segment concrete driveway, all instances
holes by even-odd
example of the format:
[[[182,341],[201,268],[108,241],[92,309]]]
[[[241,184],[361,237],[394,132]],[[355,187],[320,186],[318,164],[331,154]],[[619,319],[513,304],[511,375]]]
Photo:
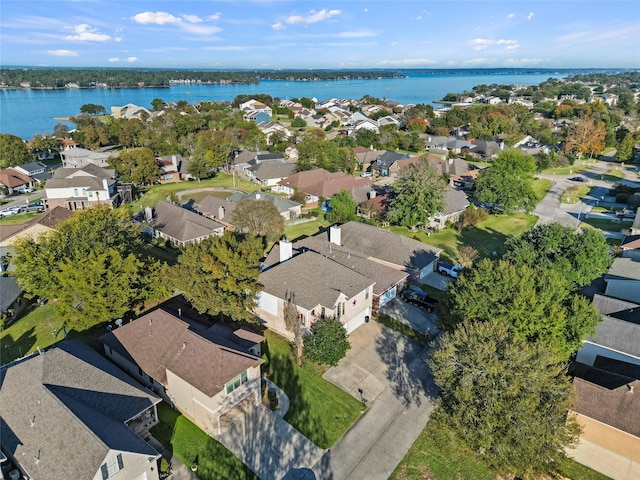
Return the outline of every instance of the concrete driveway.
[[[381,307],[380,312],[389,316],[411,327],[418,332],[426,335],[430,335],[434,336],[438,334],[438,330],[436,324],[436,318],[435,313],[429,313],[424,309],[403,301],[399,297]],[[440,275],[436,273],[434,275]]]

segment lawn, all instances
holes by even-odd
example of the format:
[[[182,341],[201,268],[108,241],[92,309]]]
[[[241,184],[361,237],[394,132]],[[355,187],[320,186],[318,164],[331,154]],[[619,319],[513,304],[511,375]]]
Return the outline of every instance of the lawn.
[[[494,480],[499,477],[497,473],[492,471],[481,459],[458,441],[454,433],[439,419],[436,412],[409,451],[390,477],[391,480],[453,480],[470,479],[477,480]],[[560,466],[559,471],[564,477],[574,480],[609,480],[607,477],[572,460],[566,459]]]
[[[318,233],[322,230],[328,228],[330,224],[324,217],[324,212],[319,208],[312,211],[317,216],[317,220],[297,224],[285,227],[285,235],[291,242],[305,237],[314,235]]]
[[[417,239],[431,245],[443,249],[441,256],[444,260],[454,261],[458,254],[458,248],[463,245],[468,245],[477,249],[481,257],[490,257],[494,252],[501,255],[505,250],[504,243],[510,236],[518,236],[532,228],[538,220],[536,216],[520,213],[509,215],[490,215],[487,219],[474,227],[463,230],[459,233],[455,227],[446,228],[437,233],[428,236],[423,232],[410,232],[404,227],[391,227],[390,231]]]
[[[4,217],[0,218],[0,225],[10,225],[21,224],[25,223],[39,215],[39,213],[35,212],[28,213],[24,213],[16,215]]]
[[[570,165],[566,166],[553,168],[543,170],[542,173],[546,174],[565,175],[569,175],[576,174],[591,167],[588,165]]]
[[[589,226],[598,229],[606,231],[618,232],[623,229],[629,229],[633,223],[630,221],[618,221],[610,220],[599,218],[584,218],[579,226],[582,228]]]
[[[591,191],[592,187],[587,185],[575,185],[568,188],[563,194],[561,198],[561,203],[569,204],[573,204],[577,203]]]
[[[265,333],[264,352],[269,362],[263,371],[269,371],[269,378],[286,392],[290,401],[290,409],[284,418],[304,435],[321,448],[328,448],[340,438],[359,417],[363,408],[358,400],[322,378],[326,368],[305,362],[301,367],[297,366],[289,341],[267,329]]]
[[[553,181],[546,179],[536,179],[532,184],[532,186],[536,200],[536,203],[540,202],[544,197],[547,193],[553,184]]]
[[[226,188],[240,190],[250,192],[259,189],[258,185],[243,179],[235,177],[235,184],[233,176],[225,174],[218,174],[214,178],[203,180],[199,182],[180,182],[151,186],[145,191],[143,196],[127,206],[133,212],[137,212],[143,207],[148,206],[152,206],[160,200],[164,200],[173,193],[186,192],[190,190],[205,188]]]
[[[204,432],[178,412],[172,409],[167,404],[163,403],[158,406],[160,423],[151,430],[154,437],[173,452],[185,465],[190,466],[195,463],[198,465],[196,475],[202,480],[232,479],[245,480],[255,480],[259,478],[224,446]]]
[[[63,321],[56,315],[52,302],[42,306],[38,306],[34,308],[25,315],[0,332],[0,364],[4,364],[40,349],[48,348],[64,339]],[[68,338],[78,338],[94,348],[99,348],[98,337],[106,332],[103,324],[79,332],[74,330],[68,331]]]

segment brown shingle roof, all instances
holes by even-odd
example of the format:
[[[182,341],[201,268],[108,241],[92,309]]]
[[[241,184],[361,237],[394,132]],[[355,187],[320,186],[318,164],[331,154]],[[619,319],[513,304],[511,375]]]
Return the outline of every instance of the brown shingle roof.
[[[187,242],[211,235],[216,234],[222,234],[224,230],[224,225],[181,207],[165,201],[159,201],[154,207],[154,216],[153,227],[170,237],[182,242]]]
[[[101,338],[104,343],[132,360],[147,374],[164,385],[167,386],[167,371],[170,371],[210,397],[220,392],[226,383],[247,369],[261,364],[262,360],[230,341],[214,334],[186,318],[179,318],[163,308],[153,311],[115,330]]]
[[[29,184],[33,183],[33,179],[27,175],[20,172],[12,168],[8,168],[0,170],[0,183],[7,187],[12,188],[18,187],[22,185]]]

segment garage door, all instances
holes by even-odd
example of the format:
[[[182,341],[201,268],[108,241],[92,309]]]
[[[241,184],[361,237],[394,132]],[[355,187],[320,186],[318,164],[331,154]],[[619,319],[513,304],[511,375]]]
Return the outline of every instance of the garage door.
[[[370,318],[370,311],[371,310],[367,309],[356,316],[347,322],[345,326],[347,333],[350,333],[360,326],[365,323],[366,320]]]
[[[397,290],[395,286],[394,287],[387,291],[382,294],[379,298],[379,308],[380,308],[396,298],[397,292]]]

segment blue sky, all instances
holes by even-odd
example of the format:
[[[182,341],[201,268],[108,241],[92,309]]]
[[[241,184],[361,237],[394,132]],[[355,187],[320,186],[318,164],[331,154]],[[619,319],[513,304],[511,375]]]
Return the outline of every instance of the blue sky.
[[[242,68],[258,69],[323,68],[457,68],[502,67],[577,68],[640,68],[640,4],[637,0],[581,1],[442,1],[344,0],[339,2],[255,0],[230,1],[184,0],[163,1],[21,0],[2,0],[0,4],[0,64],[77,67]]]

